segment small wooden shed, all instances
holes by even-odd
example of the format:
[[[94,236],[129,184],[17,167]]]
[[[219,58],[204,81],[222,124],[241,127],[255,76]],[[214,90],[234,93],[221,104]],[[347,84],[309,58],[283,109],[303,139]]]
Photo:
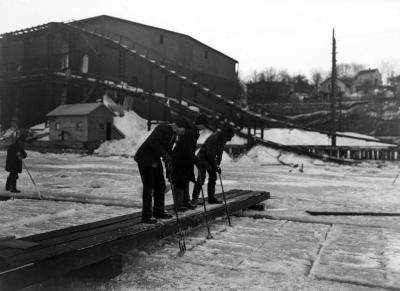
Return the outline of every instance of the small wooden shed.
[[[50,141],[90,142],[97,142],[112,139],[113,133],[113,121],[114,113],[102,103],[82,103],[78,104],[67,104],[59,106],[47,114],[49,121],[49,133]]]

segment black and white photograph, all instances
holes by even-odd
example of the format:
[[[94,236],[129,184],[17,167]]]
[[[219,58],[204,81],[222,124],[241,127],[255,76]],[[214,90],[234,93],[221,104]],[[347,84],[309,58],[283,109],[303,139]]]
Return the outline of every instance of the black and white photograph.
[[[175,290],[367,291],[400,290],[400,1],[393,0],[81,0],[0,0],[0,291],[98,291]]]

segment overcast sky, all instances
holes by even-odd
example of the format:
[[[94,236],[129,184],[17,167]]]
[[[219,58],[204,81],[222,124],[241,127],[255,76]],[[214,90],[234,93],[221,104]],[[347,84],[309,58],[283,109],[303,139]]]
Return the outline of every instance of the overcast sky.
[[[309,76],[311,71],[315,69],[330,71],[332,31],[335,27],[338,55],[338,62],[347,63],[354,62],[364,64],[369,68],[381,67],[382,62],[395,64],[400,74],[400,1],[396,0],[231,0],[67,0],[0,0],[0,33],[6,32],[54,21],[65,21],[73,19],[80,19],[105,14],[190,35],[239,61],[239,68],[242,78],[250,75],[253,70],[259,71],[272,66],[278,69],[285,69],[292,73],[301,73]]]

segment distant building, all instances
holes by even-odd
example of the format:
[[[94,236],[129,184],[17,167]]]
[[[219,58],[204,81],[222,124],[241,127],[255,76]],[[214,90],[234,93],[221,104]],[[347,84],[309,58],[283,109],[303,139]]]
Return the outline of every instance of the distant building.
[[[286,102],[290,91],[290,87],[283,82],[271,81],[263,81],[263,80],[253,83],[247,83],[247,104],[250,105],[264,104],[276,102]]]
[[[342,97],[351,95],[351,86],[350,86],[346,83],[340,79],[336,79],[336,89],[339,96],[340,93]],[[331,95],[331,90],[332,86],[331,85],[332,81],[331,77],[329,77],[320,84],[320,88],[319,89],[324,99],[329,99],[330,93]]]
[[[380,86],[382,86],[382,76],[378,69],[370,69],[366,70],[363,70],[358,73],[354,78],[352,91],[370,91]]]
[[[49,133],[50,141],[81,142],[99,142],[112,139],[116,136],[116,130],[113,126],[113,121],[114,113],[102,103],[82,103],[80,104],[73,104],[61,105],[56,108],[47,114],[49,121]],[[117,132],[117,136],[121,133]]]

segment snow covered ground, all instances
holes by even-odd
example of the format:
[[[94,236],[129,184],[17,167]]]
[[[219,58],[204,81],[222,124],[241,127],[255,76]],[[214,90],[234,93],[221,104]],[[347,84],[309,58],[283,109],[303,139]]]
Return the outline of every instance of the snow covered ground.
[[[122,274],[111,280],[92,280],[66,276],[32,288],[32,290],[280,290],[380,290],[400,288],[400,217],[346,216],[310,216],[304,210],[329,211],[351,211],[396,212],[400,209],[400,180],[392,184],[400,169],[398,163],[366,162],[356,166],[342,166],[259,146],[234,161],[225,153],[222,162],[224,189],[245,189],[270,191],[271,199],[266,202],[266,211],[245,211],[232,218],[233,228],[228,227],[224,218],[212,222],[213,239],[206,241],[204,225],[188,232],[188,251],[183,257],[178,256],[177,238],[172,236],[149,245],[143,250],[132,250],[125,254]],[[0,202],[0,236],[15,235],[19,237],[139,211],[141,207],[141,181],[136,164],[131,157],[147,135],[145,122],[131,112],[115,122],[128,138],[123,140],[104,143],[94,156],[43,154],[29,151],[26,164],[46,200],[18,199]],[[35,188],[24,171],[17,183],[24,197],[36,198]],[[292,130],[283,135],[275,141],[282,143],[287,135],[294,134],[298,140],[318,140],[316,136],[308,136]],[[166,203],[172,203],[171,191],[167,190]],[[8,173],[0,172],[0,178],[4,185]],[[212,132],[204,131],[200,138],[200,143]],[[270,138],[279,135],[278,131],[270,130]],[[5,152],[0,152],[0,160],[5,161]],[[233,142],[244,142],[239,138],[235,137]],[[218,185],[217,192],[222,191]]]
[[[178,256],[177,238],[173,236],[150,245],[145,250],[132,250],[125,255],[122,274],[111,280],[94,280],[65,277],[51,281],[41,286],[39,290],[212,290],[377,290],[400,288],[400,217],[375,217],[309,216],[304,210],[312,210],[395,212],[400,208],[400,180],[391,185],[399,170],[399,165],[392,163],[364,163],[358,166],[340,166],[284,153],[280,155],[280,159],[293,165],[303,165],[303,173],[297,168],[281,165],[276,158],[280,153],[275,150],[258,147],[235,161],[224,155],[222,166],[225,190],[238,189],[265,190],[271,193],[272,199],[266,201],[266,211],[247,211],[232,219],[234,228],[227,227],[226,219],[219,219],[212,223],[213,240],[206,240],[204,226],[193,229],[188,233],[188,252],[182,257]],[[141,200],[141,184],[136,164],[131,158],[44,154],[30,152],[26,162],[42,193],[48,198],[70,200],[63,202],[19,199],[0,203],[1,234],[22,236],[139,211]],[[22,173],[18,182],[22,191],[34,196],[35,190],[26,173]],[[167,203],[173,202],[169,191],[166,196]],[[6,172],[1,172],[0,179],[5,182]],[[5,153],[0,151],[0,159],[4,161]],[[255,213],[260,219],[252,219]]]

